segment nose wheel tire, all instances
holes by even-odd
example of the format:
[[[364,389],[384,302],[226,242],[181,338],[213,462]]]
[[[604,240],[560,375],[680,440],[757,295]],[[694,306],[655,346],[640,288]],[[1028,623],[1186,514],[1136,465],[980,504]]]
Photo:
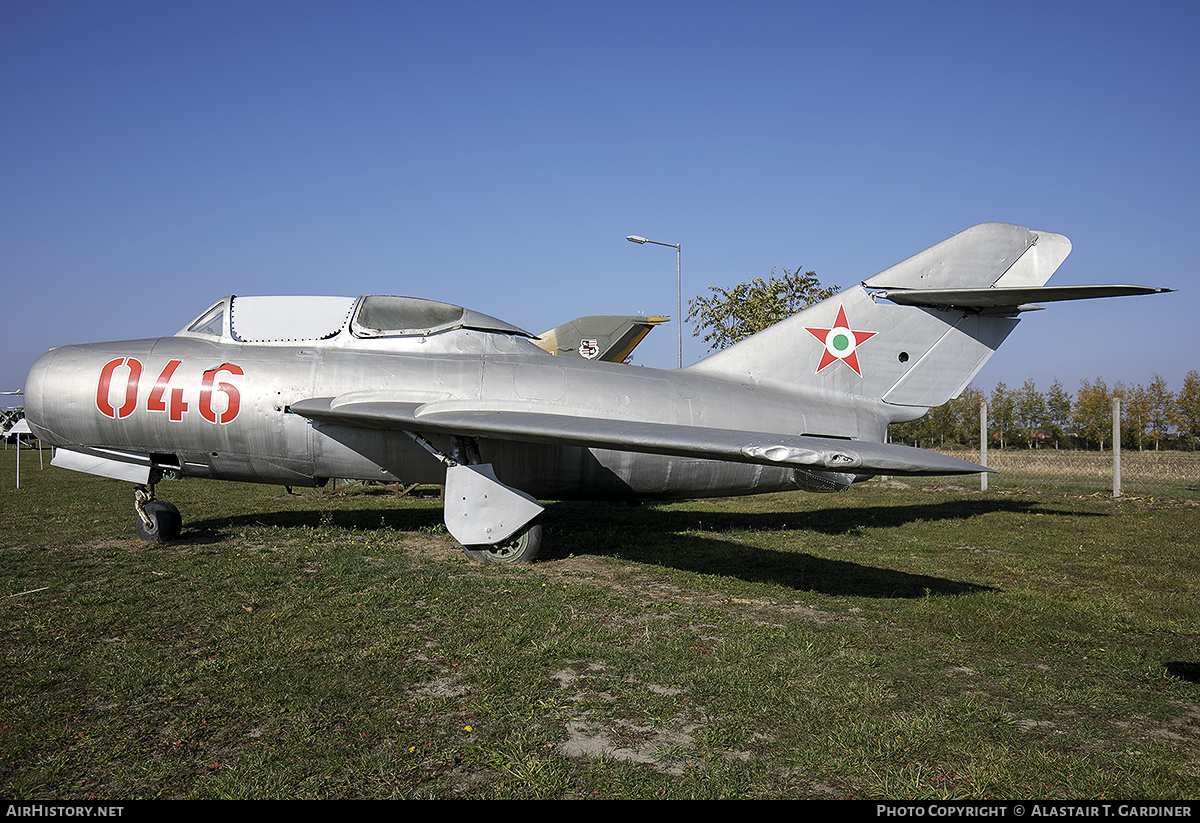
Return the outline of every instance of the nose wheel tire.
[[[145,503],[143,509],[149,524],[140,517],[136,518],[137,533],[140,539],[148,543],[166,543],[178,539],[182,528],[182,518],[177,508],[169,502],[155,499]]]
[[[507,540],[493,545],[479,546],[464,546],[464,553],[468,559],[489,564],[525,564],[534,562],[540,551],[542,539],[542,525],[533,523],[518,532]]]

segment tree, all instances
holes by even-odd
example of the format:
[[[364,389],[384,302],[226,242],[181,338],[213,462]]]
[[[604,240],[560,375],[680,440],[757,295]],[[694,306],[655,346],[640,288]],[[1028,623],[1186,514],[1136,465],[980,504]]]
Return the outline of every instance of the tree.
[[[1200,373],[1192,369],[1185,377],[1180,391],[1176,399],[1177,425],[1181,435],[1185,436],[1191,448],[1195,450],[1197,440],[1200,436]]]
[[[979,445],[980,433],[980,409],[985,400],[984,391],[969,385],[958,397],[949,402],[955,412],[956,428],[956,437],[959,443],[966,445]]]
[[[1047,420],[1056,438],[1056,448],[1057,446],[1057,439],[1062,437],[1071,425],[1073,402],[1070,392],[1066,392],[1060,380],[1055,379],[1047,393],[1046,402]]]
[[[1047,406],[1045,398],[1037,389],[1033,379],[1029,378],[1014,395],[1014,411],[1016,424],[1024,433],[1027,439],[1029,448],[1033,448],[1041,430],[1046,427]]]
[[[952,406],[948,403],[932,408],[923,419],[928,420],[928,434],[930,446],[938,447],[945,446],[948,438],[952,444],[954,440],[954,414]]]
[[[943,405],[932,409],[919,420],[890,425],[888,431],[892,442],[926,444],[938,447],[953,445],[968,446],[979,444],[979,422],[980,406],[984,399],[983,391],[969,385],[957,398],[953,398]]]
[[[1007,433],[1013,423],[1015,411],[1015,404],[1014,393],[1008,390],[1007,385],[1003,382],[998,382],[991,393],[988,416],[989,428],[998,430],[1000,448],[1004,449],[1007,439]]]
[[[1146,441],[1149,422],[1149,404],[1146,389],[1139,384],[1127,389],[1122,382],[1117,382],[1113,388],[1113,396],[1121,399],[1121,420],[1122,442],[1136,446],[1139,450],[1143,449]]]
[[[1112,429],[1112,394],[1103,380],[1098,377],[1094,384],[1085,379],[1081,380],[1080,388],[1076,396],[1076,404],[1074,416],[1074,424],[1079,436],[1088,441],[1097,442],[1102,451],[1108,434]]]
[[[1168,389],[1165,379],[1155,372],[1144,393],[1149,437],[1154,440],[1156,450],[1158,450],[1160,442],[1176,424],[1178,417],[1176,396]]]
[[[748,283],[742,283],[729,290],[710,286],[711,295],[707,297],[699,296],[689,301],[686,321],[693,323],[693,336],[700,336],[714,350],[723,349],[794,314],[810,305],[833,296],[838,292],[838,286],[822,287],[814,271],[801,274],[799,268],[793,271],[785,269],[782,278],[773,271],[768,279],[756,278]]]

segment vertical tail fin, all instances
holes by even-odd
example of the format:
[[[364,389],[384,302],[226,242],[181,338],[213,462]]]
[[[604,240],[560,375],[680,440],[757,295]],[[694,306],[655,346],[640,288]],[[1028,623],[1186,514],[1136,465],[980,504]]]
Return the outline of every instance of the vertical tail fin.
[[[1008,224],[991,223],[972,227],[834,296],[694,364],[688,369],[741,376],[759,382],[804,386],[879,399],[899,406],[936,407],[959,394],[1014,328],[1020,311],[1032,307],[994,299],[982,302],[977,292],[993,295],[1004,289],[1036,294],[1071,251],[1067,238]],[[975,293],[973,299],[958,297],[941,302],[912,297],[925,292],[944,294],[951,291]],[[885,300],[889,291],[907,296],[906,304]]]

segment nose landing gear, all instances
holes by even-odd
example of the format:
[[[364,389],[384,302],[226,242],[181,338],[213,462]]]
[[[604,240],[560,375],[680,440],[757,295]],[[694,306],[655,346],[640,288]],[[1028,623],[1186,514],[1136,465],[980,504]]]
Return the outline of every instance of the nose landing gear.
[[[182,518],[177,508],[172,503],[154,498],[153,485],[148,487],[139,485],[134,491],[137,533],[140,539],[147,543],[162,544],[178,539],[182,528]]]

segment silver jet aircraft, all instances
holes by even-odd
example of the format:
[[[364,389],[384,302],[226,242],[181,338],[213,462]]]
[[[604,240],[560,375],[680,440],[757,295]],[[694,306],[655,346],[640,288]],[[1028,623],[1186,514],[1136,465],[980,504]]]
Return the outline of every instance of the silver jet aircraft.
[[[409,297],[226,297],[169,338],[56,347],[33,363],[25,389],[26,416],[36,436],[58,447],[52,464],[134,483],[138,535],[150,542],[177,538],[182,521],[175,507],[153,495],[162,478],[198,477],[290,485],[314,485],[335,478],[445,485],[445,526],[471,558],[491,562],[529,562],[541,547],[540,500],[697,498],[792,490],[839,492],[874,475],[977,474],[984,467],[932,452],[884,442],[889,423],[913,420],[959,394],[1017,324],[1019,314],[1041,302],[1166,291],[1136,286],[1044,286],[1071,249],[1066,237],[1006,224],[983,224],[967,230],[779,323],[681,370],[662,370],[549,354],[516,326],[459,306]]]

